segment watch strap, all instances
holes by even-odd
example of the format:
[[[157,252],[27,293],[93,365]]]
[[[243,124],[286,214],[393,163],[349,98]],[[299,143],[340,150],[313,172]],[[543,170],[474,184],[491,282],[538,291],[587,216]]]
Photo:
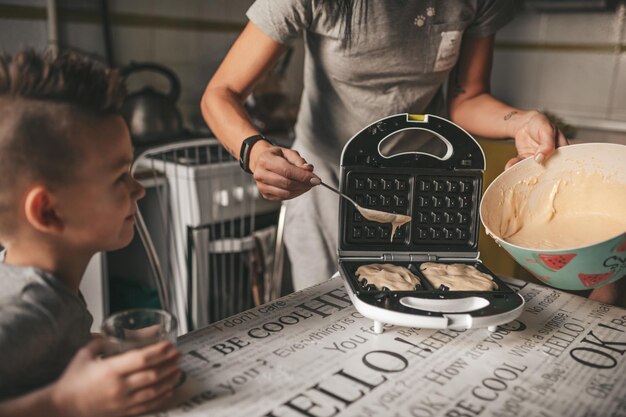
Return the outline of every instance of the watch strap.
[[[269,140],[262,134],[259,134],[248,137],[242,143],[240,151],[240,158],[239,160],[241,168],[246,172],[253,174],[249,167],[249,161],[251,151],[253,146],[259,141],[264,140],[274,146],[274,143]]]

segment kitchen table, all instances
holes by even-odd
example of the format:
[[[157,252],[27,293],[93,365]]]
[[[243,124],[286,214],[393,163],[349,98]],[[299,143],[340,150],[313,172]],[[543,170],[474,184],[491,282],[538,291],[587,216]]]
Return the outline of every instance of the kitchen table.
[[[183,354],[184,383],[176,390],[173,407],[159,416],[256,416],[279,417],[355,416],[472,417],[477,416],[592,417],[626,416],[626,310],[592,301],[550,288],[515,280],[510,281],[526,299],[525,311],[518,319],[491,332],[486,329],[456,330],[417,329],[387,325],[383,334],[374,334],[372,321],[363,317],[352,305],[339,277],[335,276],[331,280],[239,314],[179,338],[179,348]]]

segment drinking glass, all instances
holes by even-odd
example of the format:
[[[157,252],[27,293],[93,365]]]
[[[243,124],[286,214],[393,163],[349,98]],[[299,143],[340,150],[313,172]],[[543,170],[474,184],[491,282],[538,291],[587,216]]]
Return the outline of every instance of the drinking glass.
[[[171,314],[163,310],[155,309],[140,308],[121,311],[110,316],[102,323],[101,332],[105,340],[105,355],[115,355],[133,349],[144,347],[164,340],[168,340],[174,343],[176,339],[177,331],[177,319]]]

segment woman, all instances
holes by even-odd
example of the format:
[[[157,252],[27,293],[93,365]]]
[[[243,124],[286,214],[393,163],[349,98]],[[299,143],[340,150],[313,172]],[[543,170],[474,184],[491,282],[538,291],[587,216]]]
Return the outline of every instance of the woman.
[[[248,11],[249,22],[208,84],[202,102],[203,116],[216,136],[234,156],[242,156],[264,197],[273,200],[288,200],[285,242],[292,265],[295,289],[300,289],[328,279],[337,269],[337,196],[321,187],[311,188],[322,180],[337,187],[340,154],[344,144],[358,131],[375,120],[397,113],[431,113],[448,117],[474,135],[490,138],[514,138],[519,156],[508,162],[507,167],[530,155],[540,162],[552,153],[556,144],[564,145],[567,141],[542,113],[510,107],[490,95],[489,84],[495,31],[513,19],[515,0],[489,0],[424,1],[286,0],[257,0]],[[294,39],[302,35],[305,42],[304,87],[295,131],[296,139],[292,150],[278,147],[259,137],[242,104],[256,82],[279,58]],[[446,104],[443,93],[444,85],[449,79]]]

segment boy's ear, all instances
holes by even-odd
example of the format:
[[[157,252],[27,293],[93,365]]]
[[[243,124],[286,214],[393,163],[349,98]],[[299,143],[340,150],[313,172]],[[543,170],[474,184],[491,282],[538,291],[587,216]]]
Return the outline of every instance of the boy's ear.
[[[27,192],[24,205],[25,216],[30,225],[38,231],[51,234],[57,234],[63,231],[63,222],[58,214],[53,202],[51,194],[44,186],[35,186]]]

